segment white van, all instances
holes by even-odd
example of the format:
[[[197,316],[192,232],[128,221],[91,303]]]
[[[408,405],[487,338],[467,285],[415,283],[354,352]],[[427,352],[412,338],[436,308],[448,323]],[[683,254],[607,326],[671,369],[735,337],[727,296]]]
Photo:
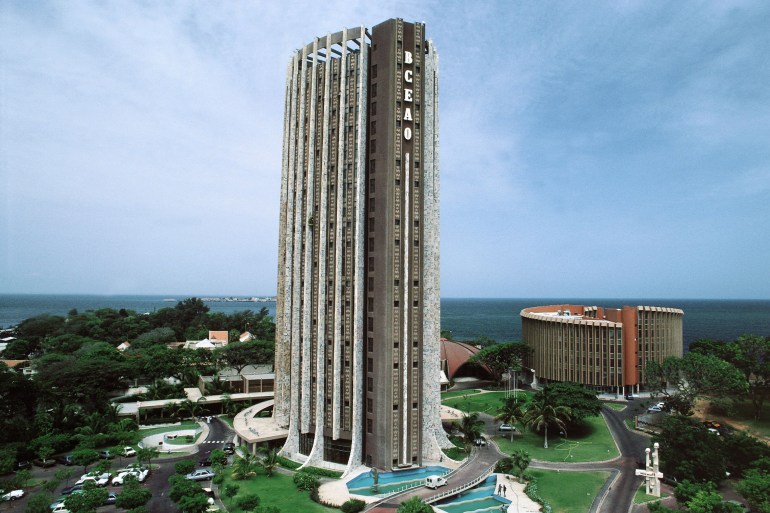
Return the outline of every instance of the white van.
[[[431,475],[426,478],[426,485],[428,488],[435,489],[441,486],[444,486],[448,484],[446,478],[436,475]]]

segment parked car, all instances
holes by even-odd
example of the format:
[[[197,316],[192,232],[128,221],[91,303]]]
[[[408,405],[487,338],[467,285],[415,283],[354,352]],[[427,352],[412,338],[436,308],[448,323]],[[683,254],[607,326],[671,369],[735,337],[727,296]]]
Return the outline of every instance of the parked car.
[[[82,491],[84,487],[83,484],[76,484],[74,485],[63,489],[61,493],[64,495],[66,495],[80,491]]]
[[[33,460],[33,464],[38,467],[47,468],[52,467],[56,465],[56,461],[53,459],[41,459],[40,458]]]
[[[223,451],[224,453],[231,455],[235,453],[235,444],[232,442],[227,442],[224,444]]]
[[[481,437],[474,439],[474,444],[477,446],[487,446],[487,442],[485,438]]]
[[[112,483],[113,486],[118,486],[123,485],[125,481],[128,476],[133,476],[138,482],[142,482],[146,479],[148,472],[147,470],[133,469],[126,470],[122,470],[113,478]]]
[[[62,503],[58,503],[54,505],[52,505],[51,512],[52,513],[70,513],[70,512],[65,506],[63,502]]]
[[[13,490],[6,493],[1,497],[3,501],[11,501],[19,499],[23,497],[24,495],[24,491],[20,489],[15,489],[17,490]]]
[[[122,455],[124,457],[131,457],[136,456],[137,453],[133,447],[127,446],[123,448]]]
[[[658,413],[662,412],[662,407],[661,407],[657,405],[654,405],[647,408],[647,413]]]
[[[505,423],[499,425],[498,430],[501,431],[516,431],[516,427],[506,423]]]
[[[112,474],[108,473],[98,473],[94,474],[90,473],[82,476],[75,484],[84,484],[87,482],[93,482],[97,487],[106,486]]]
[[[27,460],[17,461],[15,468],[17,470],[21,470],[30,469],[32,465],[30,461]]]
[[[110,450],[102,450],[98,452],[98,454],[99,458],[104,459],[110,459],[114,458],[114,456],[111,452]]]
[[[213,478],[216,474],[212,470],[208,469],[198,469],[186,475],[187,480],[200,481],[209,480]]]
[[[55,460],[59,463],[68,466],[70,466],[74,464],[73,456],[70,454],[66,454],[68,455],[61,455],[56,457]]]
[[[104,505],[111,505],[115,504],[117,499],[117,495],[113,492],[109,492],[108,495],[107,499],[105,500]]]

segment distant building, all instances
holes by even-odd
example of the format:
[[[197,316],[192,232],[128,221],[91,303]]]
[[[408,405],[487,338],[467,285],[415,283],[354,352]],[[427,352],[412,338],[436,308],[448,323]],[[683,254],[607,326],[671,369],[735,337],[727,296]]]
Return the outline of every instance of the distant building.
[[[294,53],[287,68],[280,215],[276,318],[275,421],[289,432],[282,454],[308,465],[325,465],[350,471],[362,464],[388,470],[422,465],[423,459],[438,460],[449,443],[440,423],[438,149],[438,56],[422,25],[392,18],[369,29],[358,27],[318,37]]]
[[[620,394],[637,391],[644,382],[644,369],[649,360],[660,362],[671,356],[681,357],[683,352],[683,310],[648,306],[625,306],[621,309],[563,304],[527,308],[521,311],[522,338],[533,351],[529,363],[540,380],[577,382],[607,392]]]
[[[206,394],[206,385],[215,381],[219,381],[229,394],[242,393],[271,392],[274,391],[274,378],[273,367],[269,365],[248,365],[239,372],[235,369],[231,368],[224,369],[215,376],[199,376],[198,387],[202,394]]]
[[[440,345],[441,377],[442,389],[447,388],[451,381],[457,378],[474,378],[487,380],[493,378],[486,367],[472,364],[468,364],[468,360],[479,351],[479,348],[469,343],[452,341],[441,338]]]
[[[228,344],[229,340],[229,331],[211,331],[210,329],[208,337],[209,340],[216,345],[224,346]]]
[[[239,336],[239,342],[245,342],[253,340],[255,338],[254,335],[247,331],[246,331]]]

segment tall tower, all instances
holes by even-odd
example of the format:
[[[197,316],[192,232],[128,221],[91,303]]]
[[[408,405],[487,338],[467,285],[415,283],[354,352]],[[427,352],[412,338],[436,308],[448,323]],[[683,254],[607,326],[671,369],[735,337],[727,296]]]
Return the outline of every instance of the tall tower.
[[[439,210],[437,54],[424,36],[424,24],[392,19],[371,28],[346,29],[316,39],[292,55],[287,71],[279,243],[276,355],[275,419],[290,431],[282,453],[308,465],[335,463],[351,469],[362,463],[384,469],[421,465],[424,458],[434,460],[448,443],[440,426],[439,365]]]

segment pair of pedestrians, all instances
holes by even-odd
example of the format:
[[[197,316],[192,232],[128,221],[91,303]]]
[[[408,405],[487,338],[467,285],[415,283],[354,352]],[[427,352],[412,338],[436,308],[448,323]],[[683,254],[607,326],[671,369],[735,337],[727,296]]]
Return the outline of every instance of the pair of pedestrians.
[[[506,492],[506,486],[503,484],[499,484],[497,489],[496,493],[500,495],[505,496]]]

